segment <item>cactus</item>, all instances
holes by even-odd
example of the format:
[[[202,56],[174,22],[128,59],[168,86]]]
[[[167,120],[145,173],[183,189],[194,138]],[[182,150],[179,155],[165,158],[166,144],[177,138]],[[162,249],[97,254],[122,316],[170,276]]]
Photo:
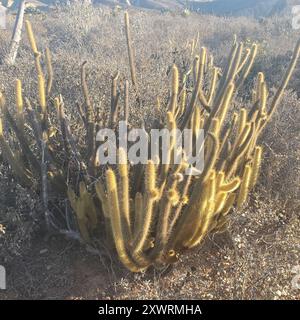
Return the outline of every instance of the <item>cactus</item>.
[[[149,159],[146,164],[132,165],[128,162],[125,150],[118,148],[119,165],[108,168],[97,160],[95,134],[104,122],[100,109],[94,107],[89,91],[86,76],[86,62],[82,63],[81,78],[83,102],[77,105],[78,115],[83,126],[84,144],[80,136],[75,136],[65,112],[62,95],[50,97],[54,77],[50,50],[47,48],[45,58],[39,52],[30,22],[26,20],[26,30],[36,66],[37,93],[33,100],[23,99],[21,80],[16,80],[16,111],[7,107],[3,93],[0,94],[1,115],[0,120],[0,142],[1,154],[21,183],[40,192],[40,180],[43,184],[43,193],[47,190],[59,197],[67,197],[74,214],[61,223],[54,213],[48,218],[55,230],[64,231],[72,229],[72,221],[76,223],[76,230],[83,241],[94,245],[105,237],[106,243],[114,247],[120,260],[124,266],[133,272],[139,272],[151,267],[176,262],[183,252],[200,244],[210,232],[221,232],[225,230],[233,207],[242,210],[250,192],[257,184],[262,158],[262,147],[257,144],[263,130],[270,120],[277,107],[298,60],[300,49],[300,41],[296,46],[291,62],[280,86],[270,104],[267,84],[263,73],[258,73],[250,108],[231,111],[236,95],[250,73],[257,54],[257,44],[248,48],[234,40],[225,69],[220,72],[207,48],[202,47],[199,56],[195,56],[192,65],[184,72],[173,64],[170,98],[166,105],[158,97],[157,110],[159,127],[171,130],[191,128],[190,142],[197,136],[201,128],[204,132],[203,146],[205,153],[204,170],[196,177],[184,173],[189,166],[184,156],[180,164],[173,163],[177,151],[175,136],[172,137],[168,155],[169,163],[165,164],[159,159]],[[107,122],[117,133],[116,124],[121,114],[127,123],[129,116],[129,81],[124,79],[124,113],[119,112],[119,98],[123,94],[119,84],[120,73],[116,72],[112,77],[110,118]],[[136,71],[129,25],[129,15],[125,12],[125,25],[130,71],[133,86],[137,91]],[[198,40],[192,44],[192,53],[197,50]],[[58,112],[50,112],[53,104]],[[20,155],[15,151],[20,146]],[[104,223],[106,232],[101,232]],[[42,66],[46,69],[46,78]],[[195,151],[191,143],[190,150]],[[6,124],[11,130],[6,131]]]
[[[129,17],[128,12],[125,12],[124,16],[125,24],[126,39],[127,43],[128,53],[130,70],[132,82],[133,86],[137,89],[136,69],[135,66],[134,55],[132,45],[131,35],[130,30]]]

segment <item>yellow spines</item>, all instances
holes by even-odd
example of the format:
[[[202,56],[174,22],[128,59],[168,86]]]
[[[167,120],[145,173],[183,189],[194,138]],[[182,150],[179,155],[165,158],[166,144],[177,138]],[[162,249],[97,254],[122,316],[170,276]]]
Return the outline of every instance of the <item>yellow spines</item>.
[[[221,184],[219,190],[219,191],[228,193],[230,192],[234,192],[240,185],[241,181],[239,177],[236,177],[229,182],[225,184]]]
[[[198,137],[199,131],[201,129],[200,125],[201,127],[201,120],[200,111],[198,107],[196,107],[194,111],[193,118],[193,131],[195,136]]]
[[[234,129],[236,124],[238,120],[239,115],[238,114],[237,112],[234,112],[232,116],[231,123],[231,125],[229,129],[229,132],[232,133],[233,129]]]
[[[216,174],[215,170],[212,170],[208,179],[207,186],[205,189],[206,192],[205,197],[208,201],[212,200],[213,201],[215,200],[216,190]]]
[[[207,65],[206,63],[207,59],[207,49],[204,47],[201,48],[200,56],[199,69],[198,74],[198,80],[197,78],[198,86],[196,83],[196,90],[198,90],[198,96],[199,100],[203,106],[204,107],[209,110],[210,110],[210,107],[204,93],[203,88],[203,81],[205,69]]]
[[[210,131],[208,131],[216,137],[219,138],[220,127],[220,123],[218,118],[213,118],[211,124]],[[214,143],[212,139],[208,139],[206,143],[207,143],[206,152],[208,154],[210,154],[212,151],[213,153]]]
[[[190,198],[188,194],[189,192],[189,187],[191,183],[191,176],[188,177],[187,182],[184,188],[182,201],[188,202],[188,204],[183,211],[182,214],[176,210],[176,227],[173,220],[169,229],[171,231],[171,235],[169,243],[170,249],[174,249],[176,251],[181,250],[185,247],[187,242],[191,240],[198,230],[201,224],[200,220],[206,207],[207,203],[207,190],[204,189],[204,183],[205,185],[205,189],[207,189],[207,182],[211,174],[211,164],[213,168],[214,156],[211,152],[208,160],[205,162],[210,164],[206,166],[205,171],[202,178],[196,180]],[[209,133],[209,135],[216,143],[217,139]],[[178,207],[182,208],[183,204]],[[175,227],[173,231],[174,225]]]
[[[134,236],[136,236],[138,232],[142,227],[143,217],[143,205],[144,207],[143,200],[143,195],[139,192],[137,192],[135,196],[134,207],[135,216],[134,219]]]
[[[256,148],[255,146],[254,157],[253,156],[252,172],[250,182],[250,189],[254,187],[255,186],[258,179],[259,173],[262,157],[262,148],[261,146],[257,146]]]
[[[251,59],[252,57],[252,61],[251,65],[252,65],[254,61],[258,51],[258,45],[255,43],[253,43],[251,50],[252,55]]]
[[[232,148],[231,149],[231,155],[229,160],[226,164],[226,170],[225,168],[227,178],[230,178],[238,168],[242,161],[243,157],[247,152],[248,151],[252,141],[253,141],[254,135],[255,126],[254,122],[251,122],[246,124],[244,129],[242,133],[237,137]]]
[[[22,88],[22,84],[20,80],[18,78],[16,81],[16,98],[17,116],[17,124],[20,130],[24,131],[24,122],[23,105]]]
[[[127,28],[128,25],[129,27],[129,15],[127,11],[124,13],[125,24]]]
[[[182,198],[182,200],[181,200],[183,205],[187,205],[189,202],[189,197],[186,195],[185,194]]]
[[[200,56],[200,64],[204,66],[205,66],[207,57],[207,49],[205,47],[201,47]]]
[[[195,225],[193,233],[189,240],[185,241],[184,246],[191,248],[199,244],[205,235],[208,227],[212,218],[213,212],[214,214],[216,195],[216,174],[214,170],[212,170],[207,180],[204,184],[202,194],[200,199],[201,203],[200,202],[199,210],[196,221],[194,223]]]
[[[138,272],[142,270],[130,259],[126,250],[122,229],[119,204],[118,199],[117,183],[115,174],[112,169],[107,169],[106,174],[107,194],[111,220],[112,231],[116,249],[120,260],[127,268],[133,272]]]
[[[263,72],[259,72],[257,78],[257,89],[256,89],[257,91],[255,92],[259,93],[261,88],[261,84],[265,82],[265,77]]]
[[[225,92],[225,96],[223,100],[221,105],[220,110],[218,113],[218,117],[220,122],[220,125],[221,127],[225,119],[230,104],[232,99],[235,87],[234,83],[232,81],[228,86]]]
[[[96,209],[94,204],[93,199],[89,193],[84,182],[82,180],[79,184],[79,193],[80,195],[79,200],[83,203],[82,207],[83,211],[83,215],[85,215],[88,219],[90,228],[94,230],[97,226],[97,216]]]
[[[216,190],[219,190],[220,186],[223,185],[225,178],[225,172],[223,171],[218,171],[216,174]]]
[[[132,237],[132,234],[131,229],[132,225],[130,217],[129,184],[129,178],[128,161],[126,152],[123,148],[119,148],[119,171],[121,179],[120,203],[121,216],[121,220],[124,220],[124,236],[126,241],[131,241]]]
[[[96,193],[98,197],[101,202],[101,203],[103,214],[106,217],[104,218],[109,218],[109,208],[108,203],[107,196],[105,192],[104,188],[101,181],[98,181],[95,185],[95,187]]]
[[[129,16],[127,10],[124,15],[125,25],[126,36],[128,53],[130,69],[132,81],[132,83],[137,89],[137,84],[136,73],[134,57],[133,51],[132,44],[130,29]]]
[[[170,216],[172,208],[176,206],[179,202],[180,197],[178,192],[177,187],[180,180],[180,176],[183,165],[183,163],[181,163],[172,168],[172,175],[169,175],[162,196],[161,200],[159,204],[159,208],[156,231],[155,242],[155,246],[151,254],[151,258],[157,261],[161,260],[167,244],[168,242],[169,236]]]
[[[154,248],[155,244],[155,239],[156,238],[152,237],[148,239],[145,244],[144,250],[146,251],[150,249]]]
[[[34,54],[36,68],[38,75],[43,75],[42,68],[40,62],[40,57],[41,55],[37,48],[36,42],[35,39],[30,21],[26,20],[25,23],[26,32],[29,40],[30,46]]]
[[[189,47],[191,51],[191,54],[192,56],[195,48],[195,40],[193,39],[192,39],[190,44],[189,42],[189,40],[187,46]]]
[[[195,221],[195,227],[193,235],[187,242],[186,240],[184,246],[191,248],[199,244],[204,237],[207,233],[212,222],[215,211],[216,205],[216,174],[214,170],[212,170],[208,179],[204,184],[203,194],[201,198],[200,210],[197,221]]]
[[[53,79],[53,73],[52,62],[51,53],[49,49],[50,48],[46,48],[46,55],[45,53],[46,61],[47,73],[48,77],[47,82],[47,95],[49,95],[51,91],[52,87]]]
[[[252,111],[250,111],[251,115],[251,119],[248,120],[250,121],[258,121],[261,117],[266,112],[267,96],[268,95],[267,91],[267,87],[265,81],[265,77],[263,73],[259,72],[257,77],[257,81],[255,93],[252,100],[253,106]]]
[[[151,160],[149,160],[146,165],[145,181],[146,191],[150,194],[152,195],[153,191],[156,190],[156,168],[154,162]]]
[[[82,181],[79,183],[79,192],[80,196],[84,195],[87,191],[85,183]]]
[[[224,206],[221,211],[222,216],[226,216],[233,207],[236,197],[236,194],[234,193],[230,193],[224,205]]]
[[[184,88],[181,99],[181,107],[179,115],[181,115],[185,112],[186,106],[187,95],[186,88]]]
[[[170,111],[174,114],[175,114],[177,106],[178,93],[179,85],[179,75],[177,66],[174,64],[172,68],[172,93],[170,105],[169,111]]]
[[[156,197],[158,196],[157,192],[158,193],[156,186],[156,168],[154,162],[151,160],[149,160],[146,166],[145,183],[147,194],[148,192],[150,196]]]
[[[242,59],[242,55],[244,47],[244,45],[241,41],[240,43],[235,45],[236,48],[233,53],[232,60],[233,58],[229,71],[228,69],[227,80],[228,82],[233,81],[235,80],[236,76],[238,73],[240,64]]]
[[[193,61],[193,78],[194,84],[195,86],[197,81],[199,68],[200,57],[197,55],[196,55]]]
[[[172,164],[172,158],[173,160],[175,155],[175,151],[176,151],[174,147],[176,143],[176,127],[177,129],[176,123],[175,116],[172,112],[168,111],[167,114],[167,128],[170,132],[170,145],[167,151],[167,156],[166,163],[162,165],[161,175],[162,187],[161,185],[162,188],[164,184],[170,167],[171,162]]]
[[[192,224],[192,221],[186,222],[188,223],[187,228],[184,224],[182,228],[178,233],[177,239],[175,239],[175,246],[177,245],[187,247],[192,247],[195,241],[195,237],[197,240],[200,232],[201,235],[201,230],[199,229],[203,226],[203,222],[208,211],[207,212],[208,203],[207,199],[203,196],[201,198],[200,197],[201,201],[199,204],[200,205],[196,207],[196,218],[193,222]],[[182,244],[178,243],[176,243],[176,240],[182,242]]]
[[[38,75],[38,86],[39,102],[41,109],[43,113],[46,113],[46,103],[45,86],[44,77],[42,75]]]
[[[174,188],[173,188],[167,191],[167,197],[170,202],[172,206],[176,206],[178,203],[180,198],[178,193],[176,189]]]
[[[238,119],[238,123],[237,136],[239,136],[243,131],[245,127],[247,120],[247,110],[244,108],[243,107],[240,111]]]
[[[248,62],[246,67],[245,67],[243,76],[245,79],[248,75],[252,67],[256,57],[258,50],[258,45],[255,43],[253,43],[251,48],[250,51],[249,58],[247,62]]]
[[[123,256],[126,256],[126,252],[124,243],[123,238],[121,223],[119,208],[117,188],[117,184],[115,175],[112,169],[108,169],[106,172],[107,199],[109,211],[109,215],[111,226],[112,233],[116,248],[122,262],[123,260]],[[125,263],[127,263],[126,259],[124,259]]]
[[[250,48],[247,48],[246,51],[246,53],[243,60],[241,62],[237,71],[237,74],[241,71],[247,62],[249,58],[251,52]]]
[[[113,193],[117,191],[117,183],[115,174],[113,170],[112,169],[108,169],[107,171],[106,169],[106,178],[107,188],[108,196],[110,193],[110,198],[113,199],[115,198]],[[112,208],[113,208],[117,209],[118,205],[114,202],[111,204]]]
[[[266,112],[267,100],[268,94],[267,87],[265,82],[264,81],[261,85],[261,87],[260,92],[261,90],[260,97],[260,106],[259,110],[260,116],[263,116]]]
[[[146,191],[145,198],[143,202],[144,206],[143,220],[140,229],[136,230],[136,234],[133,243],[132,257],[140,266],[144,267],[148,267],[151,262],[149,260],[145,255],[143,251],[148,240],[151,229],[152,222],[153,218],[154,204],[157,201],[159,196],[159,192],[156,187],[156,168],[153,160],[148,160],[145,171],[145,187]]]
[[[85,214],[85,205],[81,198],[78,198],[73,190],[69,187],[67,191],[69,201],[70,201],[71,206],[75,213],[77,218],[77,221],[80,233],[84,241],[89,242],[91,241],[90,236],[87,225],[87,217]]]
[[[177,262],[179,258],[179,254],[174,251],[176,250],[169,250],[166,255],[167,257],[168,264],[169,263],[173,263]]]
[[[27,34],[30,44],[31,48],[34,53],[35,54],[39,54],[36,44],[36,43],[32,29],[32,28],[31,24],[29,20],[26,20],[25,23],[26,30]]]
[[[59,97],[55,97],[54,101],[54,105],[56,109],[57,113],[57,116],[59,120],[61,117],[61,104],[60,99]]]
[[[216,197],[215,202],[214,214],[218,213],[224,208],[228,194],[227,192],[219,192]]]
[[[119,148],[119,163],[118,168],[119,166],[119,172],[121,177],[128,177],[128,164],[126,152],[123,148]]]
[[[208,99],[208,103],[209,105],[211,104],[215,94],[217,81],[218,79],[218,69],[219,68],[215,67],[213,69],[213,74],[210,87]]]
[[[170,111],[168,111],[166,115],[167,115],[167,126],[168,130],[175,130],[176,128],[176,122],[174,117],[174,113]]]
[[[204,167],[204,169],[201,176],[204,182],[208,176],[209,175],[212,168],[214,168],[217,158],[219,149],[220,147],[220,143],[218,138],[216,135],[209,132],[208,133],[208,138],[211,140],[208,140],[210,147],[209,153],[207,157],[206,163]]]
[[[218,118],[214,118],[213,117],[211,126],[210,131],[211,133],[218,137],[219,136],[220,126],[220,122]]]
[[[250,165],[246,165],[244,171],[240,188],[237,201],[237,208],[240,210],[247,199],[249,191],[250,181],[251,177],[252,169]]]
[[[156,105],[157,111],[161,111],[161,104],[160,99],[158,96],[156,99]]]
[[[22,85],[21,80],[17,79],[16,82],[16,99],[17,113],[19,114],[23,114],[23,104],[22,89]]]
[[[250,123],[246,123],[243,130],[242,131],[237,137],[237,138],[234,144],[233,149],[234,149],[242,145],[245,141],[248,136],[251,129],[251,125]]]

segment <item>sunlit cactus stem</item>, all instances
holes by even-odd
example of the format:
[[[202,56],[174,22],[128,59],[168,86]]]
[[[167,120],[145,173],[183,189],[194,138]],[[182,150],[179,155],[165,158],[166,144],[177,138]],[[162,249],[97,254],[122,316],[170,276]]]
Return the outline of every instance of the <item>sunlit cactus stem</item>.
[[[135,67],[134,53],[133,51],[131,35],[130,30],[129,16],[128,12],[125,12],[124,16],[125,22],[125,26],[127,45],[128,53],[130,69],[132,83],[136,89],[137,87],[136,69]]]

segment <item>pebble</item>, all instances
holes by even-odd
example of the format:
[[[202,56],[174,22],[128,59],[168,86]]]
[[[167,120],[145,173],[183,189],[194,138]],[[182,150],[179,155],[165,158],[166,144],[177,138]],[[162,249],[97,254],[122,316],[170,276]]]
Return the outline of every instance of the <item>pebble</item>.
[[[279,297],[283,294],[282,293],[280,290],[277,290],[276,293]]]

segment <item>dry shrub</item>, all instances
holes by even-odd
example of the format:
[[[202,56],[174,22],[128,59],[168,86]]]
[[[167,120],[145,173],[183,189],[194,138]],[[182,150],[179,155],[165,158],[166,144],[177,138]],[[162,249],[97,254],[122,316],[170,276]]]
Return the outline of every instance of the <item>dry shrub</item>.
[[[36,194],[27,188],[23,188],[12,176],[8,167],[1,164],[0,169],[0,186],[1,190],[0,201],[0,226],[2,226],[0,233],[0,264],[5,265],[12,262],[17,256],[22,256],[31,249],[31,241],[35,232],[38,230],[39,212],[39,200]]]
[[[295,92],[287,91],[284,96],[282,106],[277,111],[270,125],[266,130],[262,138],[265,146],[265,160],[263,164],[262,171],[263,176],[261,180],[262,188],[271,193],[273,197],[280,198],[284,202],[289,201],[290,204],[299,207],[300,191],[300,129],[299,125],[300,121],[300,102]]]

